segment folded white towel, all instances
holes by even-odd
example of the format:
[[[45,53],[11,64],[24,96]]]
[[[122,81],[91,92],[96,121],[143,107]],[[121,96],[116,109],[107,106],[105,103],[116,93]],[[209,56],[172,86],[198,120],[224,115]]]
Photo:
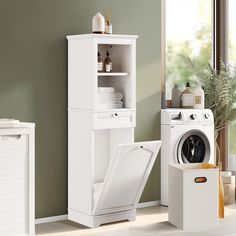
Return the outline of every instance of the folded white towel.
[[[124,106],[120,105],[116,104],[118,105],[99,105],[99,109],[120,109]]]
[[[121,101],[113,101],[109,102],[103,101],[105,102],[99,102],[99,105],[107,105],[105,104],[111,105],[115,105],[119,104],[120,105],[121,104],[122,106],[123,102]]]
[[[104,100],[107,101],[119,101],[123,98],[123,94],[119,92],[114,92],[116,93],[98,93],[98,100],[101,101],[99,100],[104,101]]]
[[[114,87],[98,87],[98,93],[114,93],[115,91]]]
[[[115,109],[122,108],[123,106],[123,102],[121,101],[123,97],[123,94],[119,92],[115,92],[115,89],[112,87],[98,87],[98,92],[97,97],[98,105],[100,109]]]

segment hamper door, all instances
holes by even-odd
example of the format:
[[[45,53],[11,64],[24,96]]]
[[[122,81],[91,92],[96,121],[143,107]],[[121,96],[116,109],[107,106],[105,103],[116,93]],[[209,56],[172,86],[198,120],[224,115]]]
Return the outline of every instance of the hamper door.
[[[27,183],[28,177],[28,135],[14,135],[0,135],[0,235],[8,236],[17,235],[26,235],[28,232],[28,204],[27,206],[28,198],[28,181]]]
[[[99,215],[108,213],[135,209],[142,194],[143,190],[156,158],[161,145],[161,141],[154,141],[150,142],[143,142],[131,144],[122,144],[118,145],[114,156],[110,164],[106,175],[104,181],[100,194],[97,199],[95,203],[94,211],[94,215]]]

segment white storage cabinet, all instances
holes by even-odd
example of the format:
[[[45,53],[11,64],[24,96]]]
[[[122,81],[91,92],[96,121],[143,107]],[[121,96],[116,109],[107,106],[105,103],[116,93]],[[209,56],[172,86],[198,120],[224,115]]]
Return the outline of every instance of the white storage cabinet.
[[[137,36],[111,35],[103,35],[89,34],[87,35],[76,35],[67,37],[68,41],[68,217],[69,219],[89,227],[96,227],[105,223],[123,220],[134,220],[136,216],[136,207],[160,147],[160,141],[138,143],[134,143],[134,128],[136,124],[136,42]],[[119,109],[100,109],[98,105],[98,87],[114,87],[116,92],[120,92],[124,95],[123,100],[123,108]],[[97,54],[99,50],[104,60],[107,49],[110,51],[113,64],[112,73],[97,72]]]
[[[0,201],[0,236],[31,236],[35,235],[34,218],[35,218],[34,189],[34,124],[26,123],[20,123],[10,128],[4,127],[0,127]]]
[[[217,168],[213,169],[200,169],[201,164],[170,164],[169,167],[169,221],[177,227],[186,231],[200,231],[209,229],[217,227],[219,222],[218,218],[219,194],[219,171]]]

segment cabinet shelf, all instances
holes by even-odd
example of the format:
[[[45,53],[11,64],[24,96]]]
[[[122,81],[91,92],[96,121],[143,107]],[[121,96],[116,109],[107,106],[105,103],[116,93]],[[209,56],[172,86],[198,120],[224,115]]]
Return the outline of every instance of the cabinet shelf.
[[[126,72],[108,72],[110,73],[102,72],[98,72],[97,75],[100,76],[108,76],[106,77],[113,76],[121,77],[124,76],[128,76],[128,73]]]
[[[136,107],[135,109],[133,108],[126,108],[122,107],[124,108],[117,108],[109,109],[105,109],[99,108],[94,110],[94,112],[115,112],[130,111],[136,111]]]

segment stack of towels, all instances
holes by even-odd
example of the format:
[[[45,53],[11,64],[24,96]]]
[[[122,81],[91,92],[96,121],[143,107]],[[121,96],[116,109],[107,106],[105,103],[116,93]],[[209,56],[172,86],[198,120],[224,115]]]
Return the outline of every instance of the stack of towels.
[[[115,92],[115,91],[114,87],[98,87],[98,104],[99,108],[104,109],[118,109],[123,107],[123,102],[121,101],[123,97],[123,94],[119,92]]]

